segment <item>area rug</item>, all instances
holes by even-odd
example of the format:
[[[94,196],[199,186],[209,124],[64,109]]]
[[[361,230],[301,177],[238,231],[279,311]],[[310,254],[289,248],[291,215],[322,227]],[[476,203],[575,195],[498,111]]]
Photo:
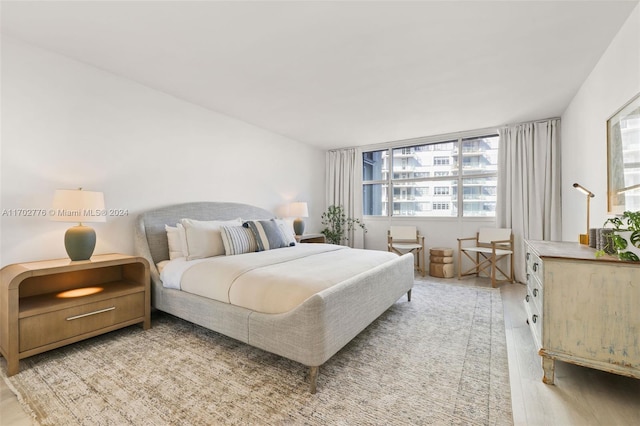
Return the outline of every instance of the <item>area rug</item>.
[[[26,409],[41,425],[206,425],[229,424],[256,425],[364,425],[492,425],[513,424],[502,303],[499,290],[416,280],[411,303],[404,297],[320,368],[317,394],[309,394],[306,367],[165,314],[154,315],[150,331],[134,326],[22,360],[20,373],[9,378],[5,376],[6,366],[2,358],[2,375]]]

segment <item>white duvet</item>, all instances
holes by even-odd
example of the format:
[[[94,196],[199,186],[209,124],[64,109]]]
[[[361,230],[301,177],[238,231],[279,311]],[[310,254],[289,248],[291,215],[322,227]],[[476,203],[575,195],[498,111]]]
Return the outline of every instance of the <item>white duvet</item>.
[[[188,261],[183,258],[172,260],[164,265],[160,275],[164,287],[173,288],[242,307],[259,312],[276,314],[290,311],[312,295],[381,264],[396,258],[396,254],[380,251],[352,249],[347,247],[327,244],[301,244],[291,247],[232,256],[219,256]]]

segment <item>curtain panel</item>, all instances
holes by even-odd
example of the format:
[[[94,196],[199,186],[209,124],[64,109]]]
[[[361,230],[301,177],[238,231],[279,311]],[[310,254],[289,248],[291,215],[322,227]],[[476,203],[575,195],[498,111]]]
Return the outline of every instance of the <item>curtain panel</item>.
[[[362,165],[361,153],[359,149],[355,148],[328,151],[326,158],[327,171],[326,176],[326,207],[333,205],[338,206],[342,206],[347,217],[362,219],[362,179],[361,175]],[[351,247],[360,248],[364,248],[364,233],[358,228],[357,232],[351,231],[347,233],[347,244]]]
[[[507,126],[499,130],[500,137],[497,206],[496,217],[498,227],[512,228],[514,235],[514,268],[517,281],[526,283],[526,266],[524,252],[524,240],[561,240],[561,169],[559,131],[560,119],[552,119],[547,121],[536,122]]]

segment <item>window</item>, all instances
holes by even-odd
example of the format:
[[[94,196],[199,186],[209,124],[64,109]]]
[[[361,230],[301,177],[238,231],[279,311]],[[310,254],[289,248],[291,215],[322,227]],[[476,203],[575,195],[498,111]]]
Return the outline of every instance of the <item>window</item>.
[[[433,210],[449,210],[449,203],[433,203]]]
[[[449,195],[450,191],[450,187],[448,186],[437,186],[435,187],[434,188],[434,195]]]
[[[363,186],[363,206],[366,206],[362,214],[374,216],[386,215],[386,209],[388,185],[387,180],[388,170],[386,150],[380,150],[382,151],[363,152],[363,181],[370,182],[380,182],[378,183],[368,183]]]
[[[415,190],[416,196],[421,197],[421,196],[425,196],[429,194],[429,187],[417,187]]]
[[[453,217],[462,216],[491,217],[495,216],[496,204],[498,135],[478,136],[410,146],[395,147],[363,153],[363,210],[365,215],[380,216],[428,216]]]

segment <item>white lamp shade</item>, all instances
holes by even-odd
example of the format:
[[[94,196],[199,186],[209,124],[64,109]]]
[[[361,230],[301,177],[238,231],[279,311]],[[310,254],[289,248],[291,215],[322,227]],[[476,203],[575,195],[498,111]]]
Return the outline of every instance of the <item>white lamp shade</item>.
[[[52,220],[66,222],[106,222],[104,196],[102,192],[86,191],[79,189],[77,190],[56,190],[54,196],[52,208]]]
[[[306,202],[295,202],[290,204],[289,209],[289,216],[291,217],[295,217],[300,218],[307,217],[309,216],[308,211],[308,207]]]

